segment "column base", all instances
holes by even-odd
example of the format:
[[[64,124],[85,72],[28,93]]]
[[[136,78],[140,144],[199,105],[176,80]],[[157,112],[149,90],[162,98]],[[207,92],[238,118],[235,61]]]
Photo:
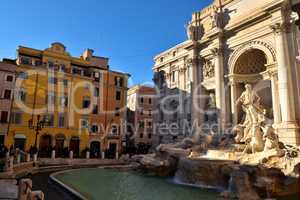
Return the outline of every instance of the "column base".
[[[276,125],[276,129],[279,137],[279,140],[285,144],[287,144],[296,146],[300,146],[300,128],[298,124],[294,122],[289,122],[291,123],[283,123]]]

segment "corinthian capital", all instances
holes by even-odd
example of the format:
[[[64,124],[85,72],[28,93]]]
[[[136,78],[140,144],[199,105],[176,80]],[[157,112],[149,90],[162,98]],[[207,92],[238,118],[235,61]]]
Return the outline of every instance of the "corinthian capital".
[[[211,52],[213,56],[218,56],[222,54],[222,49],[220,48],[215,48],[211,49]]]
[[[274,33],[278,34],[285,33],[289,32],[291,28],[291,24],[289,23],[284,22],[282,23],[277,23],[270,26],[270,27]]]

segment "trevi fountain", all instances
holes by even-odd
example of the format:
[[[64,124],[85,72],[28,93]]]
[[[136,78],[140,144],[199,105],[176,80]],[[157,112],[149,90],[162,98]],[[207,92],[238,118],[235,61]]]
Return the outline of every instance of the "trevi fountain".
[[[155,177],[141,176],[128,172],[104,171],[100,169],[81,170],[54,174],[52,177],[74,188],[91,199],[96,199],[100,196],[106,199],[219,199],[217,198],[248,200],[271,199],[300,199],[300,89],[300,19],[300,0],[214,0],[212,4],[200,11],[193,14],[192,19],[187,26],[188,40],[155,57],[154,82],[162,90],[163,96],[167,96],[169,91],[184,91],[191,96],[192,121],[201,125],[216,122],[219,128],[209,131],[198,128],[188,137],[179,142],[159,145],[152,154],[129,157],[123,156],[123,160],[136,164],[138,171]],[[186,70],[192,70],[192,83],[189,87],[179,81],[185,80]],[[172,186],[156,177],[169,178],[183,187]],[[178,85],[170,84],[171,73],[179,75]],[[181,121],[187,115],[178,115],[177,121]],[[206,100],[200,100],[197,96],[205,96]],[[209,191],[191,188],[205,188]],[[210,188],[220,192],[211,192]],[[160,116],[153,119],[159,120]],[[163,119],[168,120],[167,116]]]
[[[169,87],[174,87],[170,82],[172,71],[179,69],[178,75],[180,80],[186,70],[191,69],[193,74],[192,99],[192,120],[201,125],[215,120],[218,125],[217,130],[205,131],[199,128],[194,131],[192,136],[174,144],[162,144],[158,146],[153,154],[142,156],[135,156],[134,160],[140,164],[140,168],[143,172],[164,177],[169,176],[174,177],[174,181],[181,184],[220,189],[222,198],[235,198],[252,200],[283,197],[300,194],[300,133],[299,129],[300,119],[300,107],[299,90],[300,86],[299,41],[300,36],[299,25],[300,1],[294,0],[215,0],[210,6],[198,12],[194,13],[191,21],[187,26],[187,32],[189,40],[157,56],[154,71],[155,75],[154,80],[156,85],[167,94]],[[208,101],[199,100],[198,96],[208,96]],[[186,91],[179,83],[177,89]],[[206,112],[197,112],[199,107]],[[217,114],[214,120],[213,110]],[[172,54],[173,50],[180,53]]]

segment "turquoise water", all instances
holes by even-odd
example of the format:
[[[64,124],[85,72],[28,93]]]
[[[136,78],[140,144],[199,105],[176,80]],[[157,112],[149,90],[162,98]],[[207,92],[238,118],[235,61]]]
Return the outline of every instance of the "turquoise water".
[[[176,185],[169,181],[164,179],[138,175],[132,172],[119,172],[111,170],[97,169],[83,169],[79,170],[69,171],[56,176],[54,177],[76,190],[91,200],[203,200],[216,200],[218,195],[215,191]]]
[[[213,190],[203,189],[193,187],[181,186],[175,184],[170,181],[165,179],[146,176],[142,176],[133,172],[108,170],[102,169],[81,169],[61,173],[55,176],[56,178],[80,193],[84,196],[91,200],[216,200],[220,199],[217,192]],[[287,200],[295,200],[299,198],[290,198]]]

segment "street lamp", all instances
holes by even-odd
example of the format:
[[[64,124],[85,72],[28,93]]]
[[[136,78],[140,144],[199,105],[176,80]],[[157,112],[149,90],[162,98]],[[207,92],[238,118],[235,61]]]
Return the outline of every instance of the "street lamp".
[[[36,151],[37,149],[37,138],[41,130],[45,127],[47,120],[45,119],[41,119],[41,116],[39,115],[37,115],[37,121],[35,125],[33,119],[33,118],[28,121],[28,125],[29,129],[34,130],[35,132],[35,140],[34,147]]]

